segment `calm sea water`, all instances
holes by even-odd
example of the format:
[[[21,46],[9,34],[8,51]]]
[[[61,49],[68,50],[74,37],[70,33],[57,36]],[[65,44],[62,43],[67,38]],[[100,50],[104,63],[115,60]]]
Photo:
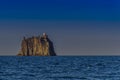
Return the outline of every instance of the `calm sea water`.
[[[24,57],[6,56],[1,56],[0,59],[0,80],[120,80],[120,57],[114,56],[100,56],[102,57],[96,56],[78,56],[80,57],[73,56],[59,57],[61,56],[53,57]]]

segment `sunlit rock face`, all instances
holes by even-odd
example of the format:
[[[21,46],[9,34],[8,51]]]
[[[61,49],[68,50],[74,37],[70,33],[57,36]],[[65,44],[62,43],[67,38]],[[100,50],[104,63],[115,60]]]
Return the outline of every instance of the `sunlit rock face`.
[[[56,53],[55,53],[52,41],[50,40],[46,34],[47,33],[43,33],[43,35],[41,36],[34,37],[36,36],[34,36],[30,38],[26,38],[24,37],[21,44],[21,49],[18,55],[19,56],[56,56]]]

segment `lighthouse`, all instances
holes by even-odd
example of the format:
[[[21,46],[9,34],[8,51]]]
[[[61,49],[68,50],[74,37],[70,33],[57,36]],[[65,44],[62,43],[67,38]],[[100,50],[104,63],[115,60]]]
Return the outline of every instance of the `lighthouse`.
[[[46,33],[43,33],[43,36],[46,36]]]
[[[48,35],[45,33],[43,33],[43,37],[46,38],[48,38]]]

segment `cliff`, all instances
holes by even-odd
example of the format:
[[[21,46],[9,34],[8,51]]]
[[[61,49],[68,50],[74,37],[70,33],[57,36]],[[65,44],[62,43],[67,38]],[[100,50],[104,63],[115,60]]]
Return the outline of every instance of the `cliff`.
[[[21,44],[21,48],[19,53],[18,56],[56,56],[56,54],[54,50],[53,43],[48,37],[49,36],[45,34],[47,33],[42,33],[44,34],[40,37],[41,36],[35,37],[35,36],[28,38],[26,38],[24,37]]]

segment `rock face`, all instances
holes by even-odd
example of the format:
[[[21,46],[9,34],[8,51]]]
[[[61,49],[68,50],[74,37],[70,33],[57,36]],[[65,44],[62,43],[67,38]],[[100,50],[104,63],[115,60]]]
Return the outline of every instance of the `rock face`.
[[[42,33],[44,34],[40,37],[41,36],[36,37],[34,36],[30,38],[25,38],[24,36],[24,40],[23,38],[21,45],[21,49],[18,55],[19,56],[56,56],[56,53],[55,53],[52,41],[50,40],[46,34],[47,33]]]

